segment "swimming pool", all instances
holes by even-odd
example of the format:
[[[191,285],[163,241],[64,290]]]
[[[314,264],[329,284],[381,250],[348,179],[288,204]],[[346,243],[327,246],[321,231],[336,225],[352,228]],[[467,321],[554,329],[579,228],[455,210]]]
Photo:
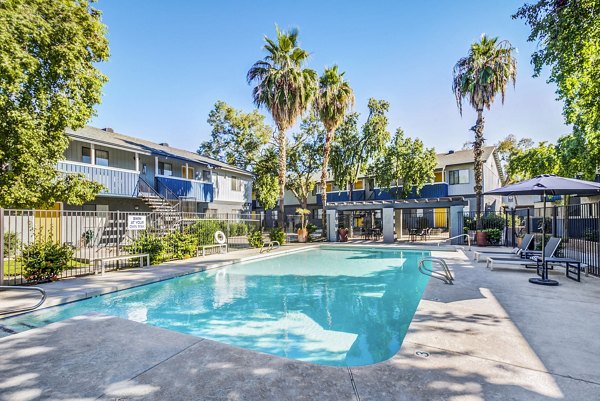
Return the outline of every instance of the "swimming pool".
[[[338,366],[352,366],[372,364],[389,359],[399,350],[429,278],[419,273],[417,267],[418,258],[430,255],[429,251],[321,247],[279,256],[236,264],[222,268],[180,277],[0,320],[5,331],[19,332],[86,313],[97,312],[116,316],[249,349],[313,363]]]

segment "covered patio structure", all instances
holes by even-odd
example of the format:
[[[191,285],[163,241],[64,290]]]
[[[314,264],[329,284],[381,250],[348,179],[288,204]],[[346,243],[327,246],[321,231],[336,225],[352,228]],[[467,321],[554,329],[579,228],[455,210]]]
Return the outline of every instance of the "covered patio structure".
[[[327,240],[333,242],[337,241],[337,230],[340,226],[340,217],[342,213],[352,211],[359,213],[372,213],[380,211],[381,215],[381,226],[383,242],[388,243],[392,243],[403,238],[403,213],[416,210],[431,209],[437,210],[442,209],[447,211],[448,227],[449,237],[453,237],[461,234],[462,225],[459,221],[463,208],[469,203],[462,197],[443,197],[441,198],[407,199],[393,200],[374,200],[354,201],[332,202],[327,204]],[[461,240],[454,240],[457,243]]]

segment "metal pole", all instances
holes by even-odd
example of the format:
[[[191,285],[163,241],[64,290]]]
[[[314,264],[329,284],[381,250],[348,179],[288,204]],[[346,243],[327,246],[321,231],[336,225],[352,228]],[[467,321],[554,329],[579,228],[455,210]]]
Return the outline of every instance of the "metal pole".
[[[545,263],[545,248],[546,244],[545,233],[545,228],[546,208],[546,203],[547,197],[545,192],[544,190],[543,197],[543,209],[542,230],[542,260],[543,266]],[[547,275],[544,272],[543,276]],[[542,278],[545,279],[545,277]]]
[[[512,243],[512,247],[515,247],[516,245],[516,211],[514,208],[511,210],[512,226],[512,233],[511,237]]]
[[[0,207],[0,286],[5,284],[4,283],[4,209]]]

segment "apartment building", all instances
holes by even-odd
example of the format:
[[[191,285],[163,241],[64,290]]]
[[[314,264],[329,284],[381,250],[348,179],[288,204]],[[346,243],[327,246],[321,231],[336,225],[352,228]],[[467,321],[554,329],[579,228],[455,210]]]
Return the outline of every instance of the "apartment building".
[[[58,163],[58,169],[66,173],[79,173],[91,180],[101,183],[105,189],[91,202],[81,206],[63,205],[64,210],[130,210],[149,211],[178,210],[190,212],[220,214],[224,213],[237,214],[250,212],[253,175],[248,172],[219,161],[185,150],[174,148],[165,143],[157,143],[120,134],[109,128],[101,129],[87,126],[79,130],[66,132],[72,141],[65,153],[65,159]]]
[[[425,185],[418,194],[414,189],[407,199],[423,199],[440,198],[456,196],[464,197],[468,204],[465,208],[465,212],[476,210],[474,159],[472,150],[461,150],[437,154],[437,162],[434,182]],[[355,184],[352,194],[345,188],[337,188],[332,181],[327,183],[327,202],[378,200],[390,200],[394,198],[394,194],[379,187],[374,179],[370,177],[364,176],[359,178]],[[483,148],[483,192],[500,187],[503,179],[503,173],[495,146],[488,146]],[[311,212],[311,221],[318,225],[322,215],[321,189],[319,184],[308,199],[308,208]],[[300,201],[289,191],[285,192],[285,207],[287,216],[292,216],[300,205]],[[485,195],[483,200],[485,210],[499,210],[502,201],[502,197]],[[254,200],[253,205],[255,212],[263,215],[267,225],[272,225],[277,216],[277,210],[264,211]],[[438,227],[446,224],[446,209],[439,209],[434,215]],[[426,208],[417,210],[419,214],[427,212]]]

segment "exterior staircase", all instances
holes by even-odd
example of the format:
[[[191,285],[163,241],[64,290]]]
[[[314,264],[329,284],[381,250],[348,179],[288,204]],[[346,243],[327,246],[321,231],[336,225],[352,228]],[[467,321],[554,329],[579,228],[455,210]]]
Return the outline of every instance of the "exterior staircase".
[[[177,205],[173,205],[172,203],[165,199],[159,196],[153,194],[143,193],[138,195],[141,200],[154,212],[163,213],[170,213],[176,211]]]
[[[141,199],[149,208],[153,212],[164,214],[171,214],[180,210],[181,201],[179,199],[174,193],[168,193],[169,199],[160,194],[155,188],[148,183],[141,177],[139,178],[136,190],[137,197]]]

